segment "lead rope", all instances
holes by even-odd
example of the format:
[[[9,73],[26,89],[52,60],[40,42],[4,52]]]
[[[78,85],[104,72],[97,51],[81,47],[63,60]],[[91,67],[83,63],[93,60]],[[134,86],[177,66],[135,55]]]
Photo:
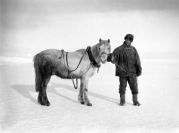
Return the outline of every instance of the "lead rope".
[[[79,62],[79,63],[76,68],[77,69],[71,70],[68,69],[68,73],[70,73],[77,70],[79,66],[80,65],[83,58],[86,52],[87,51],[85,51]],[[76,77],[76,86],[75,84],[73,76],[71,76],[72,82],[75,89],[79,88],[78,87],[78,79]],[[68,53],[67,51],[66,55],[66,59],[67,65],[68,67],[68,55],[67,57]]]
[[[75,89],[79,88],[78,87],[78,79],[76,77],[76,86],[74,80],[71,75],[72,82]]]

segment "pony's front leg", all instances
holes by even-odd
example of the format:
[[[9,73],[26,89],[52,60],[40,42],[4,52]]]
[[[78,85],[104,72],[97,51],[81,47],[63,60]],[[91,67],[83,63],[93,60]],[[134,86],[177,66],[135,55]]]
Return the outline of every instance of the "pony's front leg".
[[[85,105],[86,104],[88,106],[92,106],[92,105],[89,100],[88,97],[88,93],[87,95],[88,91],[88,79],[83,79],[82,77],[81,82],[81,87],[80,85],[81,93],[80,95],[82,96],[82,102],[83,100]]]
[[[82,104],[84,104],[83,92],[83,88],[82,79],[80,80],[81,84],[80,82],[80,88],[78,97],[78,101]]]

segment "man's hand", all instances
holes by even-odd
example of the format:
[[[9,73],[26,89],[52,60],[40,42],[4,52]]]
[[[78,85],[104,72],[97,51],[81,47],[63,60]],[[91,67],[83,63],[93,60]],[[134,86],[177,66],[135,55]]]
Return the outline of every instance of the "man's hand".
[[[138,76],[142,75],[142,68],[138,66],[136,71],[137,75]]]
[[[142,73],[137,73],[137,76],[140,76],[141,74]]]
[[[112,53],[108,54],[107,61],[110,62],[112,61],[112,54],[110,54]]]

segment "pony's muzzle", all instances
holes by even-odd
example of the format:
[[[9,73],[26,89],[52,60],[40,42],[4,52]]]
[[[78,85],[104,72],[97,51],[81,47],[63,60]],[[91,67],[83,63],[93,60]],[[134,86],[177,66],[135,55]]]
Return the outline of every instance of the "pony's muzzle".
[[[104,53],[101,55],[101,61],[103,64],[107,62],[107,60],[108,54]]]

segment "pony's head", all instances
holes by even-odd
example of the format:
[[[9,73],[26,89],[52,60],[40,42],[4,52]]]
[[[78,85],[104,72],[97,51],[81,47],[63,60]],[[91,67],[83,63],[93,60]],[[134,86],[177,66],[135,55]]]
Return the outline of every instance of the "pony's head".
[[[97,50],[99,55],[97,56],[100,58],[98,58],[100,62],[104,63],[103,64],[107,62],[107,59],[108,55],[111,51],[110,39],[106,40],[102,40],[100,37],[99,42],[97,45]]]

